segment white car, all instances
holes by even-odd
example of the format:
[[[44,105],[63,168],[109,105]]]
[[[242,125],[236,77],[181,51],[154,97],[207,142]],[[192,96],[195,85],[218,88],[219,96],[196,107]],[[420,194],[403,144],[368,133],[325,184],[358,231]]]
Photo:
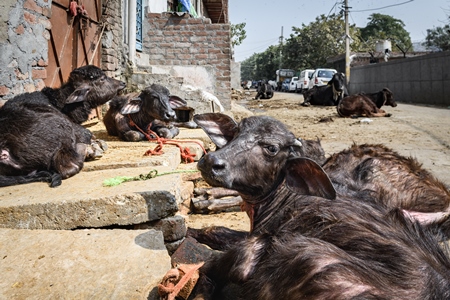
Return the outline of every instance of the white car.
[[[300,75],[297,84],[296,92],[298,92],[300,93],[308,89],[308,86],[310,79],[309,79],[312,74],[313,74],[314,70],[315,69],[306,69],[302,71],[301,70]]]
[[[317,68],[311,76],[310,79],[308,86],[308,90],[315,86],[323,86],[328,84],[328,82],[332,79],[333,75],[338,72],[334,69]]]
[[[289,84],[289,92],[296,92],[297,86],[297,84],[299,77],[292,77],[292,78]]]

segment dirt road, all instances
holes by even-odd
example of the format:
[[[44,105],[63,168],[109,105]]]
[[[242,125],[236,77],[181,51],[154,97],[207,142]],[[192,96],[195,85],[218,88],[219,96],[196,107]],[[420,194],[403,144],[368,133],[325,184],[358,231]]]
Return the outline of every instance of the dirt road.
[[[450,187],[450,109],[414,105],[399,103],[397,107],[382,107],[388,112],[393,114],[390,118],[352,119],[342,118],[337,115],[335,107],[304,107],[299,104],[303,102],[302,94],[276,92],[273,98],[268,100],[252,100],[256,92],[251,92],[246,99],[238,101],[237,104],[244,106],[257,115],[268,115],[276,118],[288,125],[295,135],[304,139],[312,139],[319,138],[325,151],[329,155],[347,148],[353,143],[381,143],[406,156],[412,156],[422,163],[424,168],[430,171],[439,179]],[[248,223],[246,217],[241,213],[228,213],[208,216],[191,215],[190,226],[199,227],[211,225],[223,225],[248,230]],[[243,117],[239,113],[235,113],[236,119]]]

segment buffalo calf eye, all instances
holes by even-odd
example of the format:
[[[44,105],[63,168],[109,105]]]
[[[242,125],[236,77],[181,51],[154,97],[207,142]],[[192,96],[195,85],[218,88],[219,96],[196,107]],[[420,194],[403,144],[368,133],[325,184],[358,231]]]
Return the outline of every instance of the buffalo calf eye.
[[[269,145],[265,147],[267,148],[266,149],[268,153],[273,155],[277,153],[279,149],[278,148],[276,145]]]

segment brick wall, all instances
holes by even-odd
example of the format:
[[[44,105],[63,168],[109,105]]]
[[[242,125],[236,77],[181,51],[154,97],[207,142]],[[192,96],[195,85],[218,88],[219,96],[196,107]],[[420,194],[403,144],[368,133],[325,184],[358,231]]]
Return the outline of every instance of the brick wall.
[[[102,63],[101,67],[105,72],[109,76],[116,78],[120,77],[124,71],[125,66],[125,62],[123,58],[125,49],[123,43],[122,13],[121,0],[110,0],[108,1],[103,1],[103,13],[102,17],[104,22],[107,24],[102,37]]]
[[[213,73],[215,84],[215,91],[213,91],[222,103],[225,108],[230,108],[231,74],[231,69],[230,65],[231,59],[230,24],[212,24],[210,18],[193,18],[186,14],[179,16],[177,14],[167,13],[156,14],[152,13],[147,15],[144,34],[143,48],[143,52],[149,54],[149,65],[178,66],[204,66],[213,69]]]
[[[49,30],[51,26],[49,19],[51,15],[51,1],[41,0],[3,0],[0,4],[1,15],[0,22],[0,98],[5,100],[11,98],[16,95],[26,92],[32,92],[44,88],[44,80],[47,76],[45,68],[48,64],[48,41],[50,37]]]

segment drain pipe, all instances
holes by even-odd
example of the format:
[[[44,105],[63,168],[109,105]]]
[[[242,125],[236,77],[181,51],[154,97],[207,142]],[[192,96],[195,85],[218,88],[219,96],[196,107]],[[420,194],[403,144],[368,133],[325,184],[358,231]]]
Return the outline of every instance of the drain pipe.
[[[136,4],[136,0],[128,0],[128,27],[129,57],[130,62],[133,69],[135,68],[136,48],[136,8],[137,8]]]

